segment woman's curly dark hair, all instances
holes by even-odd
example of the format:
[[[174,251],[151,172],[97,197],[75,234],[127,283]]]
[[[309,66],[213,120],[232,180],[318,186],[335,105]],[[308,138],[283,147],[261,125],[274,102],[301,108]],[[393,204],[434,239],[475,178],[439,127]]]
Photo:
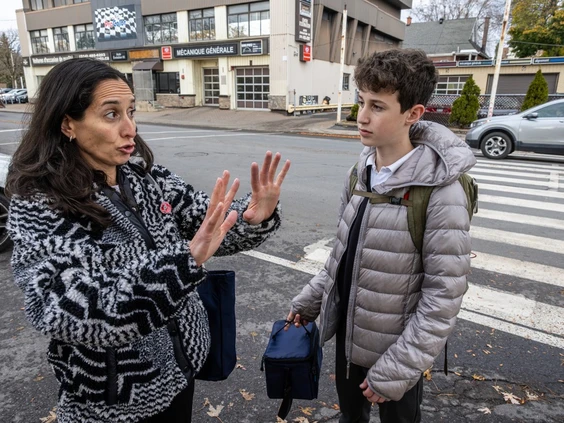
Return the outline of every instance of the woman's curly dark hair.
[[[6,185],[6,194],[31,197],[37,194],[46,195],[54,209],[60,210],[64,215],[89,218],[96,226],[107,227],[110,223],[110,213],[94,201],[95,190],[107,182],[103,172],[92,169],[82,157],[76,144],[68,139],[62,132],[61,127],[64,117],[68,116],[75,120],[83,119],[86,110],[93,101],[94,93],[100,83],[107,80],[122,80],[131,87],[124,74],[102,62],[92,59],[77,58],[65,61],[55,66],[44,78],[39,89],[36,103],[27,128],[10,164]],[[153,163],[153,155],[150,149],[140,136],[135,135],[136,155],[141,157],[145,164],[145,171],[149,170]]]

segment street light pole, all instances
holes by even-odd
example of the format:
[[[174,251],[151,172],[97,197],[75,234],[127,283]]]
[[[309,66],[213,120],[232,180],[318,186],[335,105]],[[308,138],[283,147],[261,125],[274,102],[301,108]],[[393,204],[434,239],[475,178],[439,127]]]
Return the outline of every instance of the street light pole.
[[[339,78],[338,95],[337,121],[339,124],[341,121],[342,92],[343,81],[344,63],[346,43],[347,18],[347,10],[345,4],[343,14],[342,32],[341,43],[340,68]]]
[[[494,76],[492,84],[492,89],[490,95],[490,99],[488,111],[487,118],[491,118],[493,114],[494,107],[497,88],[499,77],[500,68],[502,59],[504,42],[506,31],[507,33],[508,22],[511,6],[511,0],[506,0],[506,2],[502,26],[501,31],[501,35],[499,43],[498,48],[494,73]]]

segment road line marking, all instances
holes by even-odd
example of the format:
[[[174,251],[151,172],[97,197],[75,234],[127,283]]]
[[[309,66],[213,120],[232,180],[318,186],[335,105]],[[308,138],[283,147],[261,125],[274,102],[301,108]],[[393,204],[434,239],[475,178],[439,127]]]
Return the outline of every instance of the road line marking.
[[[515,335],[560,348],[564,348],[564,340],[558,336],[564,333],[560,307],[553,306],[527,299],[522,296],[515,295],[482,287],[478,285],[469,284],[469,290],[464,299],[461,312],[458,316],[463,319]],[[324,249],[316,249],[298,262],[294,262],[263,253],[253,251],[241,252],[245,255],[303,272],[314,276],[323,268],[323,264],[317,260],[312,260],[307,257],[316,256],[320,258],[329,252]],[[538,331],[550,332],[555,330],[556,336]],[[478,313],[485,313],[489,316],[484,316]],[[475,307],[477,310],[468,310]],[[514,303],[518,307],[513,307]]]
[[[478,183],[480,191],[485,190],[497,191],[505,193],[513,193],[534,196],[548,197],[553,198],[564,199],[564,192],[557,192],[538,189],[524,188],[510,186],[490,184],[482,183]],[[478,198],[481,199],[482,195],[481,193]]]
[[[0,145],[8,145],[19,144],[19,142],[12,142],[8,143],[0,143]]]
[[[140,135],[149,134],[156,134],[175,133],[183,133],[204,132],[215,132],[214,130],[204,129],[200,130],[186,130],[166,131],[139,131]]]
[[[550,180],[548,185],[549,189],[549,190],[558,191],[559,187],[559,183],[560,175],[558,172],[551,172],[550,175]]]
[[[526,180],[520,179],[500,177],[487,175],[478,175],[474,176],[474,172],[470,171],[468,173],[476,178],[479,185],[481,181],[485,181],[504,182],[518,185],[523,184],[521,185],[537,186],[544,187],[548,187],[548,181],[537,181],[525,179]]]
[[[545,180],[549,178],[549,170],[544,171],[536,170],[531,170],[531,172],[515,172],[511,171],[486,168],[475,166],[468,172],[475,177],[479,174],[490,174],[497,175],[512,176],[528,178],[545,179]]]
[[[558,337],[521,326],[512,324],[499,319],[472,312],[463,308],[462,308],[458,314],[458,318],[473,323],[498,330],[509,334],[561,349],[564,349],[564,340]]]
[[[0,130],[0,133],[9,132],[23,131],[24,129],[25,128],[21,128],[19,129],[12,129],[4,130]]]
[[[499,163],[493,163],[490,161],[486,161],[478,160],[477,166],[486,166],[490,168],[504,169],[511,170],[516,170],[517,168],[542,169],[550,171],[559,170],[564,171],[564,164],[547,164],[545,165],[541,164],[523,163],[513,162],[505,164]]]
[[[471,226],[470,233],[472,240],[477,239],[499,243],[507,244],[520,247],[534,249],[541,251],[550,252],[557,254],[562,254],[564,251],[564,241],[555,239],[524,234],[510,232],[488,228],[484,228],[476,226]]]
[[[534,200],[527,200],[518,198],[498,196],[479,194],[479,199],[478,197],[479,204],[485,203],[489,203],[512,206],[520,208],[530,208],[538,210],[550,211],[564,213],[564,204],[545,202]]]
[[[475,256],[471,260],[471,267],[477,269],[519,278],[528,279],[546,284],[564,288],[564,269],[559,268],[536,263],[499,256],[480,252],[475,252]]]
[[[519,223],[525,225],[529,225],[560,230],[564,230],[564,219],[556,219],[520,214],[480,208],[478,213],[475,215],[475,219],[485,219],[503,221],[508,221],[514,223]]]

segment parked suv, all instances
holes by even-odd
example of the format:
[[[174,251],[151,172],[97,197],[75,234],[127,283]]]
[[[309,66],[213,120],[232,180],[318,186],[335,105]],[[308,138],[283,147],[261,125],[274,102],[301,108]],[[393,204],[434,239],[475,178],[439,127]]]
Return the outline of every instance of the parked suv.
[[[485,157],[492,159],[504,159],[514,151],[528,151],[538,153],[564,155],[564,99],[558,99],[529,109],[513,115],[479,119],[472,123],[466,135],[466,142],[470,147],[480,149]]]

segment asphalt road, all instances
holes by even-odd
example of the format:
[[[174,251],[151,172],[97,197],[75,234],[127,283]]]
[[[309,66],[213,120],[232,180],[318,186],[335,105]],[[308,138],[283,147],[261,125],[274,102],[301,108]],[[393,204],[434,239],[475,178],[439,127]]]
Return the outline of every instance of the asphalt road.
[[[423,422],[564,422],[564,337],[562,311],[564,304],[564,225],[564,164],[509,160],[501,163],[481,160],[473,173],[481,183],[481,209],[473,221],[473,249],[476,253],[470,287],[457,327],[448,344],[449,377],[442,375],[443,355],[438,358],[425,385]],[[157,162],[168,167],[198,189],[210,190],[216,178],[225,168],[241,180],[241,193],[249,190],[251,161],[260,162],[266,150],[279,151],[293,163],[285,182],[281,199],[284,217],[282,229],[254,253],[209,260],[210,269],[234,269],[237,275],[238,356],[240,365],[226,382],[197,382],[193,419],[194,423],[219,421],[207,414],[210,406],[224,405],[219,417],[223,423],[274,423],[279,401],[267,399],[263,375],[259,369],[273,321],[285,317],[291,299],[320,267],[335,235],[338,202],[346,171],[356,159],[361,147],[356,140],[304,137],[287,135],[140,125],[139,130],[154,151]],[[22,310],[23,296],[13,283],[9,265],[10,251],[0,255],[0,422],[38,422],[56,406],[57,385],[45,358],[47,340],[29,325]],[[336,422],[339,414],[334,384],[334,345],[331,340],[326,346],[318,401],[295,401],[289,422],[301,416],[312,422]],[[20,132],[19,115],[0,114],[0,152],[11,154],[15,149]],[[250,400],[244,399],[241,390],[254,395]],[[379,422],[375,409],[372,422]]]

